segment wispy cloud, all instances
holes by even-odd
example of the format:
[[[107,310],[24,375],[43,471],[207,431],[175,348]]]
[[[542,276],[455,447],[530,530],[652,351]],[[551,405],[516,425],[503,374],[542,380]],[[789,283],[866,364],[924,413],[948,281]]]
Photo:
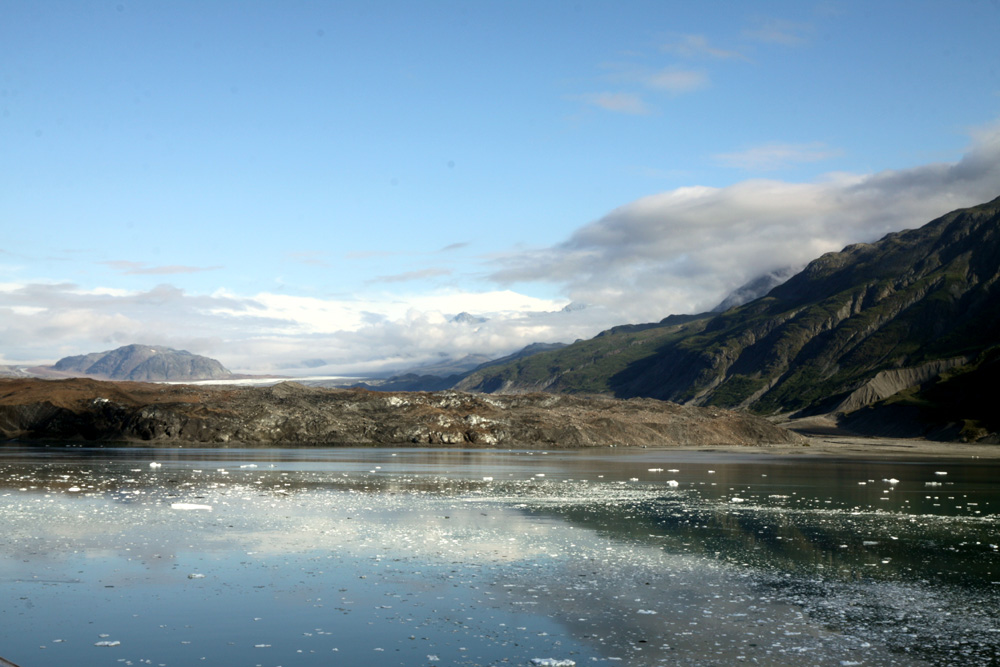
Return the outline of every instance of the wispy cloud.
[[[674,67],[668,67],[647,74],[638,76],[637,80],[649,88],[656,90],[669,92],[675,94],[687,93],[707,86],[710,80],[705,72]]]
[[[608,81],[617,84],[624,84],[633,88],[642,88],[647,94],[666,93],[673,95],[689,93],[709,85],[708,75],[703,71],[672,67],[655,70],[630,66],[616,65],[607,65],[613,71],[603,77]],[[644,95],[636,92],[616,91],[585,94],[571,97],[594,107],[612,112],[633,115],[649,115],[655,112],[655,108],[651,106]]]
[[[590,105],[608,111],[633,115],[646,115],[652,112],[640,95],[632,93],[612,92],[603,92],[582,95],[575,97]]]
[[[661,45],[661,50],[688,59],[702,58],[748,60],[744,54],[738,51],[720,48],[710,44],[708,39],[703,35],[679,35],[675,40]]]
[[[398,283],[415,281],[428,279],[452,274],[452,270],[437,268],[429,268],[427,269],[406,272],[390,275],[378,276],[368,280],[366,284],[389,283]]]
[[[799,46],[808,42],[810,36],[814,29],[811,24],[777,19],[772,19],[760,22],[754,27],[743,31],[744,36],[756,41],[787,46]]]
[[[813,142],[805,144],[794,144],[774,143],[753,147],[739,152],[719,154],[714,156],[715,161],[726,166],[737,168],[749,171],[771,171],[783,168],[798,163],[811,163],[825,160],[842,155],[842,150],[832,148],[821,142]]]
[[[680,94],[691,92],[708,86],[710,81],[707,73],[701,70],[670,66],[657,69],[653,69],[631,65],[615,64],[609,64],[604,67],[609,71],[604,77],[613,83],[637,85],[650,91]]]
[[[175,265],[151,266],[146,263],[123,260],[113,260],[109,261],[99,262],[126,275],[166,275],[187,274],[218,270],[223,266],[195,267],[196,266]]]
[[[445,246],[441,248],[439,252],[450,252],[468,247],[471,244],[468,242],[457,242]]]

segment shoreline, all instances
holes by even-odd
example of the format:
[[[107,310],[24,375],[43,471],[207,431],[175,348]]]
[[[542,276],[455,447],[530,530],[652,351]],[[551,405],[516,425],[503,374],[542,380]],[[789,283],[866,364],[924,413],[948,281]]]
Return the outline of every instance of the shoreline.
[[[756,446],[716,446],[712,447],[682,446],[667,446],[656,449],[730,453],[743,453],[794,459],[819,458],[861,460],[982,459],[1000,461],[1000,445],[927,440],[868,437],[853,435],[804,435],[808,440],[808,444],[802,445],[779,444]]]
[[[980,459],[1000,462],[1000,445],[914,439],[870,437],[854,435],[818,435],[802,433],[807,442],[802,444],[722,445],[675,444],[631,446],[625,445],[614,446],[620,452],[699,452],[795,459],[890,460],[909,460]],[[98,448],[181,449],[195,451],[200,449],[247,450],[288,449],[428,449],[501,451],[516,450],[532,451],[537,450],[565,453],[608,450],[607,446],[579,446],[561,447],[548,443],[534,445],[492,446],[468,444],[456,445],[402,443],[390,444],[351,444],[289,443],[253,444],[233,442],[225,443],[195,443],[183,441],[97,441],[53,439],[35,440],[9,439],[0,442],[0,453],[5,446],[35,448]]]

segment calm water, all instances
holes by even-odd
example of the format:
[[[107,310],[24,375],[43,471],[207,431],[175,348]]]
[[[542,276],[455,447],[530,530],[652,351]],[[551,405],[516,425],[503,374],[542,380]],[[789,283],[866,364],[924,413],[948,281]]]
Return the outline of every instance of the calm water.
[[[1000,464],[979,461],[895,462],[802,461],[754,455],[636,450],[552,452],[403,449],[190,450],[21,448],[0,448],[0,656],[25,667],[151,665],[530,665],[572,661],[577,665],[990,665],[1000,661]]]

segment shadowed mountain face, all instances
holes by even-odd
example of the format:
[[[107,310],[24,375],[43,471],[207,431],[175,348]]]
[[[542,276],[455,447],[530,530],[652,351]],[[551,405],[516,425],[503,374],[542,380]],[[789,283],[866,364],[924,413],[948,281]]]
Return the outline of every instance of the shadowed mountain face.
[[[872,244],[859,244],[822,256],[762,298],[717,315],[674,324],[668,320],[641,328],[624,327],[555,352],[536,355],[517,364],[486,370],[465,379],[460,388],[500,391],[537,390],[607,392],[621,397],[644,396],[694,404],[748,407],[760,413],[851,411],[886,400],[906,389],[941,382],[978,369],[989,350],[1000,344],[1000,203],[999,199],[984,205],[952,212],[917,229],[891,234]]]
[[[144,381],[188,381],[208,379],[221,379],[230,377],[231,373],[216,360],[169,348],[140,345],[129,345],[109,351],[62,358],[52,368],[62,373],[84,375],[115,380]]]

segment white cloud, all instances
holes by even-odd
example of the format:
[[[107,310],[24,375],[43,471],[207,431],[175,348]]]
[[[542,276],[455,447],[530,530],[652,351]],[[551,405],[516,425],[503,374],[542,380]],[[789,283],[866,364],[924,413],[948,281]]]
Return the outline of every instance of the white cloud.
[[[842,155],[842,151],[826,146],[822,141],[805,144],[794,144],[772,143],[754,147],[738,152],[715,155],[715,160],[724,165],[749,171],[771,171],[783,168],[792,164],[818,162]]]
[[[673,313],[697,312],[713,307],[734,288],[763,273],[788,266],[801,266],[824,252],[839,250],[852,242],[875,240],[888,232],[919,226],[953,209],[981,203],[1000,195],[1000,124],[973,131],[973,145],[959,162],[935,164],[868,175],[831,174],[813,183],[790,183],[774,180],[748,180],[724,188],[688,187],[648,196],[621,207],[575,232],[569,239],[551,247],[499,257],[492,279],[501,284],[542,281],[558,284],[570,300],[601,305],[623,322],[652,321]]]
[[[444,291],[413,296],[385,293],[354,300],[316,298],[269,293],[241,296],[221,289],[210,295],[193,295],[165,284],[148,291],[84,290],[73,284],[7,283],[0,287],[0,349],[5,351],[0,363],[23,364],[51,363],[63,356],[104,350],[130,343],[165,345],[215,357],[232,369],[251,372],[273,371],[311,357],[328,360],[327,372],[352,373],[405,367],[439,359],[442,352],[458,356],[477,352],[500,356],[532,342],[557,340],[561,334],[583,335],[593,329],[593,324],[578,325],[594,313],[559,317],[566,301],[535,298],[506,289],[483,292]],[[449,319],[464,310],[490,319],[477,327],[458,326]]]

